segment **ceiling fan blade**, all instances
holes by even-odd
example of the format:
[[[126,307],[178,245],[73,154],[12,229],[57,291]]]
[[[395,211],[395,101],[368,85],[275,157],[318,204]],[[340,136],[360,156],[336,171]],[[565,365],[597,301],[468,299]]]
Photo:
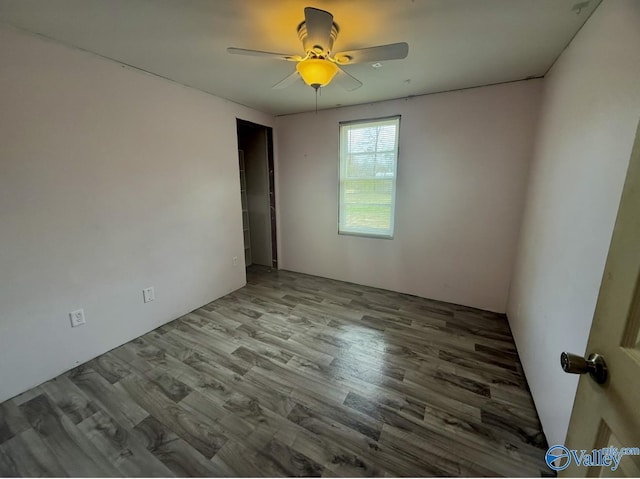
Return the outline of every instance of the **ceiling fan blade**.
[[[373,62],[407,58],[409,45],[405,42],[397,43],[366,48],[346,51],[338,53],[334,57],[337,63],[342,64],[351,64]]]
[[[338,67],[338,71],[332,82],[334,82],[339,85],[343,88],[348,91],[352,91],[359,88],[364,84],[357,79],[345,71]]]
[[[305,20],[305,24],[307,35],[303,40],[305,51],[312,50],[319,54],[328,54],[332,46],[331,34],[333,23],[333,15],[329,12],[311,7],[304,8]],[[320,46],[320,51],[315,50]]]
[[[238,48],[234,47],[228,47],[226,52],[233,54],[252,56],[272,58],[277,59],[289,61],[299,61],[303,59],[298,55],[292,55],[280,53],[260,51],[256,50]]]
[[[272,86],[272,89],[283,89],[291,85],[297,81],[300,76],[297,70],[294,70],[293,73],[292,73],[279,82]]]

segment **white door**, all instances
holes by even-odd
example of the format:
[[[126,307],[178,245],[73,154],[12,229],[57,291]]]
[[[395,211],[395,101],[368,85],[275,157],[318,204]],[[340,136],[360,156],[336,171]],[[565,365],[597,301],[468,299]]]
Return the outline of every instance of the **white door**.
[[[587,372],[580,379],[564,451],[560,448],[549,452],[558,457],[554,465],[565,468],[559,474],[569,476],[614,476],[619,477],[640,476],[640,446],[640,209],[640,130],[639,126],[631,158],[597,303],[586,352],[588,356],[595,353],[601,355],[606,363],[608,375],[605,384],[600,384]],[[576,368],[584,366],[574,359],[568,366]],[[618,449],[602,450],[611,446]]]

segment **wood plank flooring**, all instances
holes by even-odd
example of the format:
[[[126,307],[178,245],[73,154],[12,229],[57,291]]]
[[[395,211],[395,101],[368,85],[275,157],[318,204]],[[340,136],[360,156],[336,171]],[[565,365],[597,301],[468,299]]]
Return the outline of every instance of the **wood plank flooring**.
[[[0,405],[0,475],[5,476],[435,476],[531,476],[550,475],[543,456],[547,447],[504,315],[296,273],[249,268],[247,286]]]

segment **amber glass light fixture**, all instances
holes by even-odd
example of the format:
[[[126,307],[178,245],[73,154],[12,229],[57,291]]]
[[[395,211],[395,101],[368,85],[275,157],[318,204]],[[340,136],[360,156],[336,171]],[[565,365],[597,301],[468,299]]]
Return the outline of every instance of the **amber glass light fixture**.
[[[332,62],[328,60],[320,58],[310,58],[297,63],[296,68],[306,84],[317,90],[318,88],[326,86],[331,81],[338,71],[338,67]]]

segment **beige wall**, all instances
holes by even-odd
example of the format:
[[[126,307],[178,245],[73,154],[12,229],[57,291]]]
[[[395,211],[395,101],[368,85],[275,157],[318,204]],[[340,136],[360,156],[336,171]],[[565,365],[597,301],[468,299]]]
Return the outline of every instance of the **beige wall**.
[[[276,118],[280,173],[278,177],[281,249],[280,268],[374,286],[500,312],[504,312],[514,257],[542,81],[536,80],[468,90]],[[339,122],[387,116],[401,114],[395,226],[394,240],[337,235]]]
[[[636,0],[604,0],[559,59],[545,80],[544,99],[540,120],[515,272],[508,305],[508,315],[528,381],[547,437],[551,444],[562,443],[565,438],[578,378],[561,372],[559,361],[560,352],[584,353],[633,141],[640,114],[640,3]]]
[[[116,64],[93,55],[0,27],[0,278],[0,402],[237,288],[245,283],[236,136],[236,116],[269,126],[273,118],[220,99]],[[83,307],[88,324],[71,330],[67,312]],[[142,304],[142,287],[155,286],[156,302]],[[237,256],[240,264],[234,268],[231,257]]]

